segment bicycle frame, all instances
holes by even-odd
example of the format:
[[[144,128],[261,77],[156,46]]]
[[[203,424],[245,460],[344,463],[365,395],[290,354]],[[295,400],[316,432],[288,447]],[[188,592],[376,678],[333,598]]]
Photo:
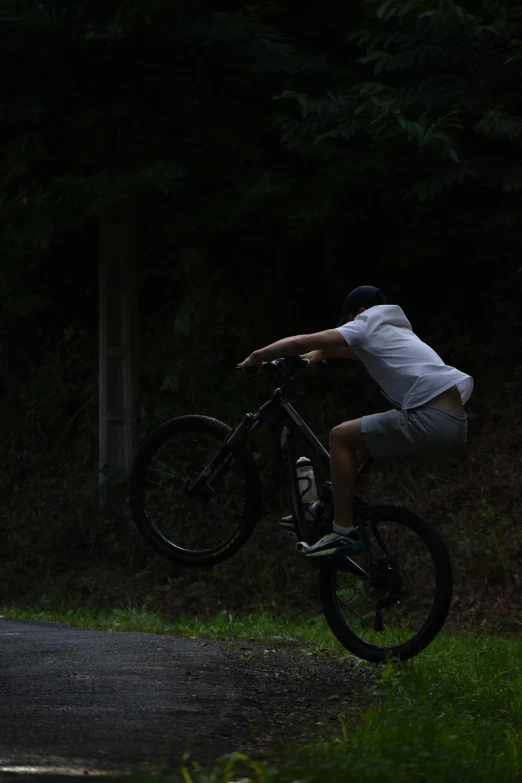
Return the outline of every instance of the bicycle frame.
[[[299,538],[307,540],[307,527],[304,521],[298,488],[296,470],[295,437],[300,434],[308,444],[311,450],[325,466],[329,466],[330,457],[328,452],[284,395],[283,389],[276,389],[269,401],[260,407],[256,413],[247,415],[234,434],[238,437],[243,437],[261,423],[266,422],[272,425],[274,443],[280,454],[280,458],[291,511]]]
[[[231,432],[220,450],[191,487],[189,492],[196,494],[203,484],[216,479],[226,468],[231,455],[223,460],[223,452],[240,439],[244,438],[263,422],[270,423],[274,429],[274,440],[281,456],[282,466],[290,504],[290,509],[296,525],[296,531],[300,539],[307,540],[308,530],[303,515],[299,495],[295,465],[294,437],[297,433],[304,438],[312,450],[325,465],[329,467],[330,455],[326,448],[322,445],[302,418],[286,398],[285,392],[293,382],[291,376],[281,387],[276,389],[269,400],[254,413],[246,414],[239,426]],[[359,469],[359,476],[364,475],[373,459],[368,457]]]

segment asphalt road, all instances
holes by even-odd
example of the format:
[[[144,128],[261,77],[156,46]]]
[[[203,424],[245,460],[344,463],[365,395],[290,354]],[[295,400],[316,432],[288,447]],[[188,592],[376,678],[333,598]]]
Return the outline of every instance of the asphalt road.
[[[186,750],[198,761],[205,763],[237,748],[238,739],[255,713],[255,695],[244,688],[244,679],[236,678],[232,658],[219,642],[137,633],[125,633],[76,629],[52,623],[23,622],[0,619],[0,778],[22,780],[65,780],[70,776],[96,774],[104,771],[149,770],[160,761],[177,766]]]

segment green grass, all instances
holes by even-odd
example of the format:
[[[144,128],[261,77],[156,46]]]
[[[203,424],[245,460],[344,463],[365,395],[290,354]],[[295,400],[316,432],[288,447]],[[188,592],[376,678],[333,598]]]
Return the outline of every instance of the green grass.
[[[388,697],[381,706],[368,708],[360,724],[343,735],[293,750],[284,761],[259,764],[240,756],[225,758],[211,770],[202,771],[190,765],[170,780],[182,779],[187,783],[228,783],[239,779],[261,783],[345,783],[351,779],[361,783],[419,783],[445,783],[452,780],[461,783],[509,783],[522,780],[522,641],[480,637],[467,634],[457,637],[441,636],[416,659],[397,666],[387,665],[378,687],[388,693]]]
[[[235,615],[225,610],[209,617],[192,617],[169,618],[148,610],[146,606],[139,607],[131,604],[122,607],[109,609],[88,607],[72,608],[62,605],[52,608],[34,607],[0,607],[0,616],[21,620],[41,620],[65,623],[72,626],[100,630],[144,632],[192,637],[239,639],[286,642],[310,642],[319,652],[341,654],[346,651],[334,638],[322,615],[315,615],[293,621],[272,612],[260,610],[248,615]]]
[[[354,779],[359,783],[418,783],[439,783],[450,781],[461,783],[509,783],[522,780],[522,640],[467,634],[456,635],[442,634],[418,657],[401,664],[383,666],[381,680],[373,686],[388,696],[383,702],[368,709],[359,724],[326,740],[313,741],[307,746],[290,749],[287,758],[260,762],[236,754],[223,759],[211,769],[200,770],[195,762],[188,762],[183,770],[156,776],[156,781],[182,781],[186,783],[229,783],[240,780],[258,783],[339,783]],[[313,642],[320,652],[342,652],[321,618],[313,618],[308,622],[290,622],[265,611],[246,617],[235,617],[225,612],[212,618],[167,620],[142,608],[128,607],[112,610],[37,610],[3,609],[2,614],[9,617],[54,620],[91,628],[141,631],[199,636]],[[342,713],[338,719],[344,727]]]

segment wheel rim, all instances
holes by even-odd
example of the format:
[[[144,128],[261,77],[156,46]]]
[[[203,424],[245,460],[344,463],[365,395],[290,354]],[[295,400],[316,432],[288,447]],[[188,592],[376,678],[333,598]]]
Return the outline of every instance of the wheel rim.
[[[201,473],[221,448],[223,441],[222,436],[207,432],[188,431],[178,433],[158,446],[147,463],[143,476],[141,491],[141,499],[143,510],[152,531],[164,544],[181,552],[199,553],[220,552],[235,541],[239,534],[245,508],[247,483],[241,464],[233,455],[225,473],[197,498],[189,495],[186,489]]]
[[[370,546],[368,551],[352,557],[372,578],[371,584],[352,572],[349,561],[338,560],[332,573],[332,589],[337,617],[349,632],[365,644],[375,649],[392,652],[410,642],[423,631],[436,607],[436,591],[437,583],[436,566],[427,542],[410,527],[392,520],[374,522],[367,526]]]

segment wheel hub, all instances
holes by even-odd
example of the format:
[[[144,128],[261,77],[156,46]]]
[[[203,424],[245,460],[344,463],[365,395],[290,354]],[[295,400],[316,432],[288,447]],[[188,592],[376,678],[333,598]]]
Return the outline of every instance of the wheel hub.
[[[197,493],[193,491],[192,486],[192,482],[188,479],[185,486],[185,492],[186,496],[199,501],[204,504],[208,504],[211,500],[212,492],[211,488],[206,484],[202,485],[198,490]]]
[[[402,577],[397,569],[392,567],[388,563],[380,562],[371,567],[369,571],[371,579],[371,587],[381,593],[388,594],[395,596],[399,595],[402,589],[403,583]]]

